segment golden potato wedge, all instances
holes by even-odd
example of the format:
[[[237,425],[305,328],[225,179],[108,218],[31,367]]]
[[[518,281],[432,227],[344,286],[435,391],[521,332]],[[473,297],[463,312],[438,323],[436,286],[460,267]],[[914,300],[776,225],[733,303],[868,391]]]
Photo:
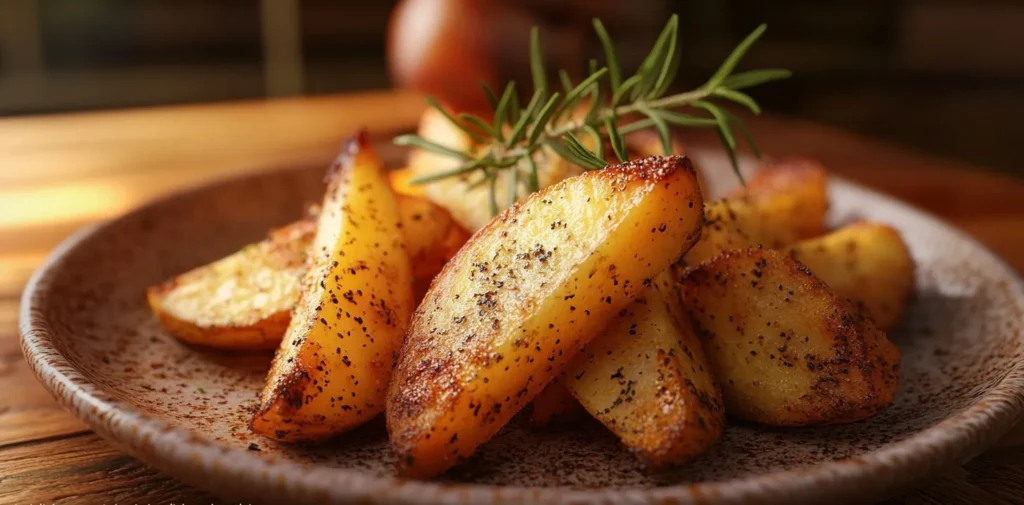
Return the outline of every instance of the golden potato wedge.
[[[273,349],[279,344],[290,319],[290,313],[300,293],[307,248],[315,232],[315,223],[310,220],[302,220],[271,231],[265,240],[246,246],[234,254],[180,275],[147,290],[147,300],[153,313],[168,332],[185,342],[227,349]]]
[[[561,378],[557,377],[534,398],[529,407],[529,415],[528,420],[531,427],[536,428],[544,428],[554,426],[560,426],[586,417],[586,412],[568,389],[563,384]]]
[[[821,237],[798,242],[788,249],[791,256],[806,266],[839,296],[854,302],[882,329],[891,329],[900,318],[913,293],[915,265],[908,249],[898,231],[887,225],[871,222],[858,222],[839,229]]]
[[[585,409],[605,425],[649,467],[658,468],[685,462],[701,454],[717,442],[724,428],[725,412],[719,391],[698,338],[691,325],[681,325],[672,317],[666,298],[653,286],[618,314],[604,331],[590,342],[582,353],[565,370],[564,383]]]
[[[799,240],[823,234],[828,206],[826,173],[821,166],[803,159],[764,165],[752,176],[746,187],[741,187],[730,196],[708,205],[705,211],[705,225],[701,240],[687,254],[682,264],[692,266],[709,259],[724,251],[750,248],[759,245],[769,248],[777,248],[789,245]]]
[[[502,426],[561,372],[566,363],[659,273],[681,255],[699,237],[702,203],[691,164],[683,157],[645,159],[583,174],[548,187],[506,210],[470,239],[436,279],[415,314],[388,393],[387,423],[397,470],[403,476],[430,477],[442,473],[492,437]]]
[[[195,269],[147,290],[147,299],[154,314],[169,333],[189,343],[225,349],[272,349],[278,346],[291,318],[291,312],[299,298],[307,250],[315,235],[316,221],[311,217],[270,232],[267,239],[247,246],[232,255]],[[414,291],[420,298],[432,279],[468,238],[468,233],[455,223],[447,211],[423,198],[404,195],[397,195],[406,250],[413,263]]]
[[[850,304],[836,296],[824,283],[784,252],[758,249],[726,252],[690,271],[681,284],[683,303],[695,324],[706,354],[722,390],[727,412],[747,420],[778,426],[798,426],[856,421],[872,416],[891,404],[898,383],[900,356],[898,348],[889,341],[884,333]]]
[[[556,379],[551,385],[543,390],[534,401],[531,409],[529,418],[531,426],[541,428],[551,425],[563,424],[577,419],[586,412],[563,385],[562,387],[560,379]],[[662,154],[664,150],[658,135],[651,131],[639,131],[627,137],[627,149],[630,159],[640,158]],[[672,148],[672,154],[685,154],[684,145],[677,139],[673,139]],[[705,187],[698,169],[696,173],[699,187]],[[613,152],[606,152],[606,156],[610,158],[615,156]],[[582,141],[587,142],[590,137],[584,137]],[[587,145],[593,149],[593,145]],[[609,144],[607,151],[611,149]]]
[[[725,199],[709,205],[705,209],[705,227],[699,242],[686,254],[684,263],[695,264],[708,259],[723,251],[746,249],[765,243],[771,246],[781,246],[801,238],[821,234],[827,209],[824,169],[812,163],[803,161],[793,161],[766,165],[758,170],[746,186]],[[672,277],[658,276],[658,287],[667,294],[662,299],[674,305],[672,313],[682,313]],[[635,135],[632,148],[645,152],[662,150],[656,135]],[[586,389],[574,391],[586,406],[599,405],[605,398],[593,397],[596,391]],[[552,409],[570,409],[576,407],[571,404],[547,402],[541,411],[545,416],[558,416]],[[641,352],[645,341],[618,343],[624,352]],[[595,355],[593,368],[607,367],[616,360],[612,356]],[[564,394],[559,390],[545,391],[545,395],[557,398]],[[634,312],[648,315],[649,310],[639,307]],[[689,322],[681,322],[679,326],[688,327]],[[630,447],[631,441],[624,437],[625,444]],[[679,268],[679,275],[684,275],[685,268]],[[588,410],[599,419],[603,419],[592,410]],[[644,322],[638,321],[639,326],[645,326]]]
[[[412,312],[412,272],[399,225],[400,209],[375,153],[369,147],[365,133],[349,143],[332,168],[310,252],[302,292],[267,379],[258,410],[251,423],[252,431],[284,441],[319,439],[332,436],[363,423],[384,410],[387,384]]]

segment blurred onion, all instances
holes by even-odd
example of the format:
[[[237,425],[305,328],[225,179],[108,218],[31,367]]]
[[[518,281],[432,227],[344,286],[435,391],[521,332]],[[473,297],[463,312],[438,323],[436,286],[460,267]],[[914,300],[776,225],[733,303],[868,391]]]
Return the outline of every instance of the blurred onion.
[[[397,86],[434,96],[455,110],[486,113],[490,107],[479,87],[481,80],[493,84],[497,81],[495,68],[488,55],[489,42],[485,30],[487,23],[487,3],[470,0],[404,0],[393,12],[388,33],[388,62],[393,82]]]

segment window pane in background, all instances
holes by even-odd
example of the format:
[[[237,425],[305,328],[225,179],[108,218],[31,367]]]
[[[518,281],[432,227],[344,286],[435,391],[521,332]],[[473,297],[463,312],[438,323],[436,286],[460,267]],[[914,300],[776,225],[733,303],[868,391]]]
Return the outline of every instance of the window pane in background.
[[[306,81],[305,88],[308,93],[328,93],[343,90],[376,89],[389,87],[385,58],[386,32],[390,14],[397,1],[389,0],[360,2],[331,0],[303,0],[300,24],[301,28]]]
[[[174,67],[232,65],[259,65],[262,59],[259,3],[250,0],[41,0],[39,14],[47,65],[55,71],[72,70],[135,68],[162,66]]]

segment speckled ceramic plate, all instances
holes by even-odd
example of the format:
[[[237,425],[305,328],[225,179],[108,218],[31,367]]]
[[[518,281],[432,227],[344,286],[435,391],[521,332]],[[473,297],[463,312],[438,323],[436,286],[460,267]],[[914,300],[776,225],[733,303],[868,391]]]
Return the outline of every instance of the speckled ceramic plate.
[[[37,375],[54,396],[102,435],[144,461],[191,484],[234,499],[245,498],[260,502],[451,503],[809,503],[865,500],[903,489],[941,468],[967,460],[1008,430],[1024,410],[1024,287],[1009,267],[974,241],[941,222],[886,197],[840,180],[831,182],[834,222],[863,217],[890,223],[901,229],[918,263],[918,297],[900,328],[890,335],[903,352],[902,378],[895,404],[874,419],[855,424],[817,429],[770,429],[734,423],[714,449],[689,465],[654,475],[637,469],[633,457],[596,423],[559,432],[533,433],[512,424],[468,462],[436,482],[401,481],[392,476],[383,422],[372,423],[324,445],[283,446],[251,434],[245,426],[270,360],[267,354],[228,354],[186,346],[165,334],[145,307],[144,287],[225,254],[302,214],[304,202],[319,199],[322,169],[273,172],[222,182],[155,203],[116,220],[81,231],[61,245],[34,277],[25,293],[21,325],[24,351]],[[699,157],[706,167],[720,162]]]

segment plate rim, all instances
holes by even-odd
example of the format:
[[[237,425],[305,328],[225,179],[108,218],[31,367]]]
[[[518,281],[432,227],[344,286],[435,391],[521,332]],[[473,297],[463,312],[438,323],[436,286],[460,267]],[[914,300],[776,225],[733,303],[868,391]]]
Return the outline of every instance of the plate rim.
[[[376,476],[347,469],[327,468],[281,459],[269,459],[242,448],[226,447],[186,429],[133,409],[130,405],[108,397],[53,346],[51,328],[40,308],[46,305],[54,276],[65,257],[93,236],[137,214],[202,191],[216,191],[218,187],[296,170],[292,168],[278,168],[225,178],[158,198],[111,220],[84,226],[60,243],[33,273],[21,297],[19,320],[20,346],[35,376],[62,406],[69,409],[95,432],[147,464],[204,490],[231,490],[256,497],[297,497],[337,502],[384,503],[574,502],[639,503],[738,503],[806,503],[832,498],[876,496],[904,488],[943,468],[964,462],[981,452],[1014,426],[1024,413],[1024,361],[1018,362],[992,389],[966,409],[904,439],[856,457],[806,467],[718,481],[708,481],[644,489],[531,487],[407,480],[392,476]],[[881,200],[966,242],[1002,272],[1014,300],[1024,306],[1024,280],[1001,258],[972,237],[939,218],[891,196],[830,174],[830,192],[848,190]]]

